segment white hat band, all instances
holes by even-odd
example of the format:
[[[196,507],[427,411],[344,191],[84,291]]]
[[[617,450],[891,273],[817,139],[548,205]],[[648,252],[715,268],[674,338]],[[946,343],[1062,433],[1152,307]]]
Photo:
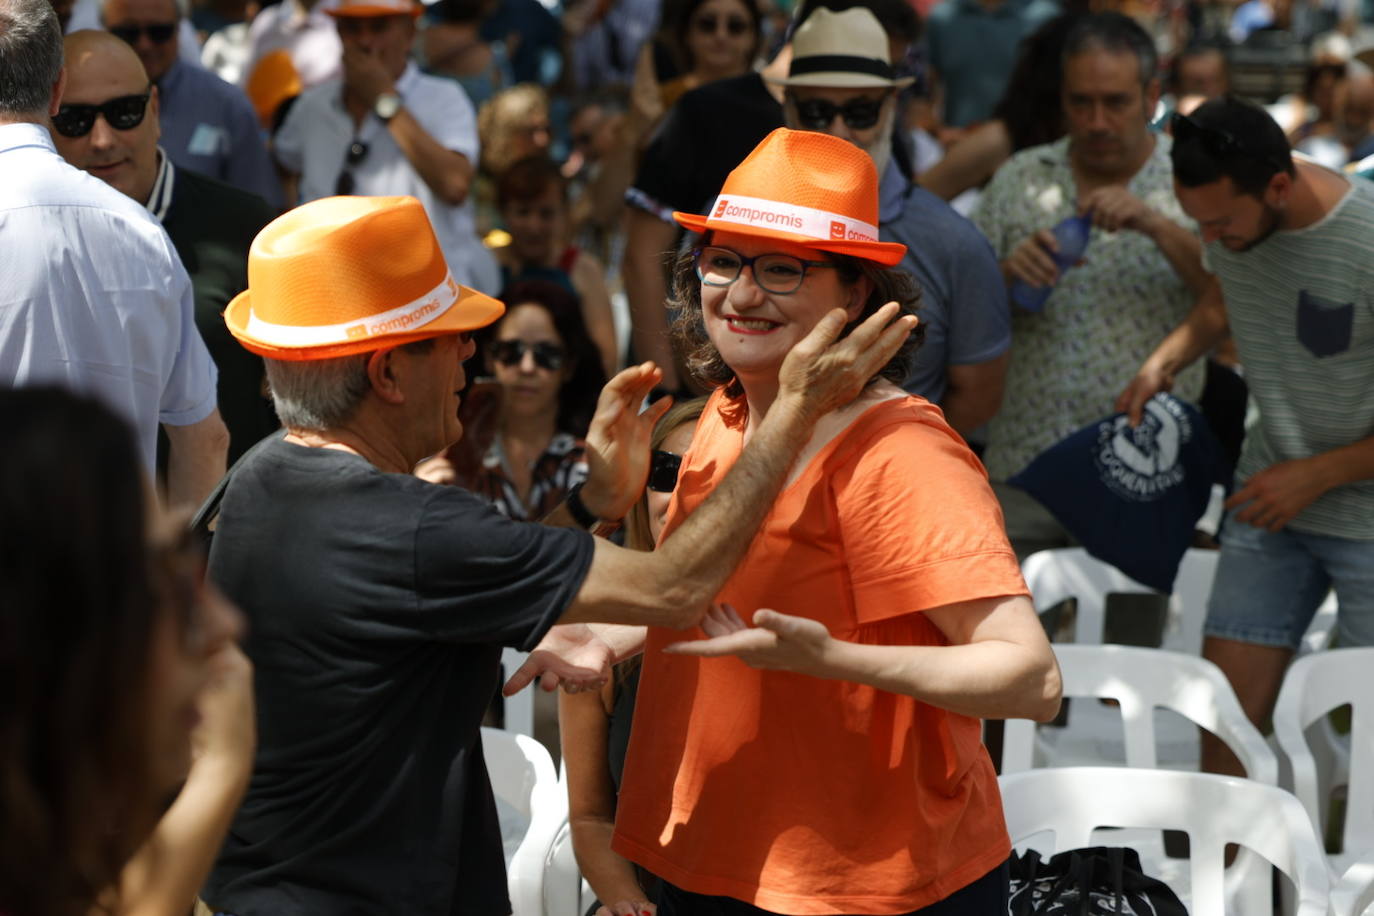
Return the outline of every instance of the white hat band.
[[[729,194],[717,197],[708,218],[710,228],[724,228],[723,223],[758,228],[778,229],[819,240],[877,242],[879,238],[877,226],[836,213],[783,202]]]
[[[333,345],[393,333],[404,333],[419,329],[441,316],[458,298],[458,285],[447,272],[444,280],[430,292],[412,301],[384,312],[349,322],[327,325],[294,326],[277,324],[263,320],[250,310],[246,330],[250,335],[266,344],[279,347],[303,347]]]

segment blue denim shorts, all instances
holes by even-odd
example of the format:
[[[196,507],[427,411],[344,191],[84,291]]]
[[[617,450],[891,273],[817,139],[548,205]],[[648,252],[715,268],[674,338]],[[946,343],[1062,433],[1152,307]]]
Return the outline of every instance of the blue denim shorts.
[[[1296,650],[1317,609],[1334,588],[1339,608],[1337,633],[1342,647],[1374,645],[1374,542],[1294,531],[1287,527],[1275,533],[1236,521],[1234,509],[1227,514],[1221,534],[1222,547],[1204,630],[1206,635],[1242,642]]]

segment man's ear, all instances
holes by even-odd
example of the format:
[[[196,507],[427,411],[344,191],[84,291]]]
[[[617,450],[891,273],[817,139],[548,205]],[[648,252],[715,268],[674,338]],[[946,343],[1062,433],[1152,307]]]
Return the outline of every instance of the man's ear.
[[[60,70],[57,79],[54,84],[50,101],[48,108],[48,115],[50,118],[56,115],[60,108],[68,77],[67,69],[64,65]]]
[[[393,404],[402,404],[405,399],[401,389],[398,368],[398,362],[395,358],[396,348],[385,348],[368,354],[366,369],[370,384],[374,393],[386,403]]]
[[[158,87],[155,85],[150,88],[149,109],[145,116],[153,118],[157,139],[161,138],[160,117],[160,99]]]
[[[1144,88],[1145,113],[1147,122],[1153,122],[1157,110],[1161,92],[1161,86],[1159,78],[1153,78],[1148,82]]]

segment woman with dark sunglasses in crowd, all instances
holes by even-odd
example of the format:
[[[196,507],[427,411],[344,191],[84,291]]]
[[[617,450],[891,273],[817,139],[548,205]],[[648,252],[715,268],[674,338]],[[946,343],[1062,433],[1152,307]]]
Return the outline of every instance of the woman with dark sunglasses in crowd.
[[[601,389],[606,381],[599,350],[588,334],[577,298],[560,285],[541,279],[514,283],[500,296],[508,308],[501,321],[475,334],[476,354],[465,366],[471,382],[463,394],[460,410],[464,431],[462,439],[439,456],[422,464],[416,473],[433,482],[458,484],[487,500],[511,519],[540,520],[562,502],[569,490],[587,478],[583,441]]]
[[[562,693],[558,700],[563,765],[568,783],[571,837],[579,868],[602,903],[595,916],[641,916],[654,910],[657,879],[611,850],[617,795],[625,761],[640,673],[640,656],[635,656],[615,666],[612,678],[598,692]],[[653,453],[645,491],[625,519],[625,547],[652,551],[662,529],[681,464],[707,400],[703,396],[673,406],[657,423],[649,442]]]

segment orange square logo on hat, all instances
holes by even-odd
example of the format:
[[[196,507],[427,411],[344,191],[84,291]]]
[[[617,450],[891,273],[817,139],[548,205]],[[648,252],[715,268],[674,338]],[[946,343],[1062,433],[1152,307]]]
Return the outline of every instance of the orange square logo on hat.
[[[839,221],[832,221],[830,225],[830,238],[834,240],[840,240],[844,239],[846,234],[845,225]]]

